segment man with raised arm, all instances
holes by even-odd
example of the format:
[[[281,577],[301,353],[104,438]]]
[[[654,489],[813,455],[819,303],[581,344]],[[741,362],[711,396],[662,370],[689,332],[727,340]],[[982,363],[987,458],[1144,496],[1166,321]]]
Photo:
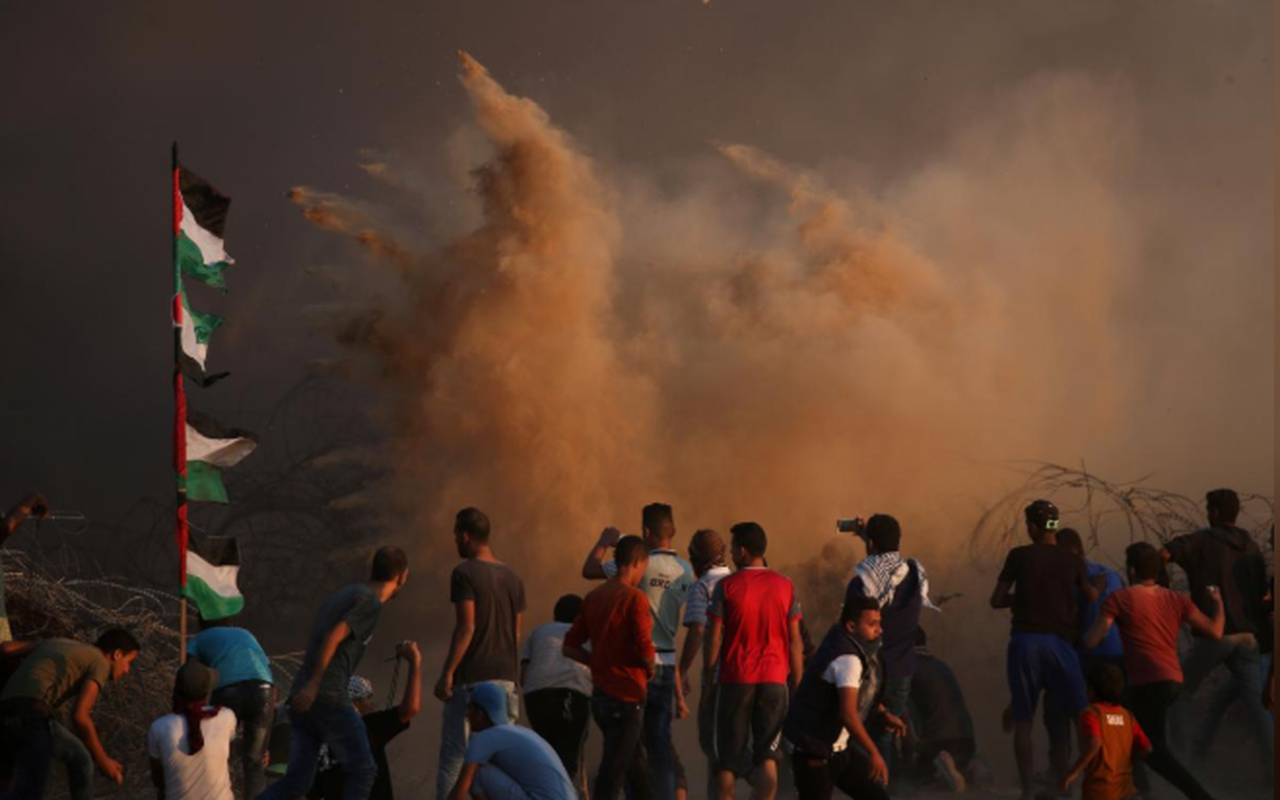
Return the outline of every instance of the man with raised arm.
[[[306,652],[290,693],[288,715],[291,729],[290,750],[286,774],[258,796],[264,800],[295,800],[304,796],[313,784],[323,744],[346,773],[343,800],[367,800],[378,773],[363,721],[350,703],[348,685],[375,630],[383,605],[398,595],[407,581],[409,572],[406,553],[398,547],[384,546],[374,554],[369,581],[340,589],[323,604],[312,628]]]
[[[37,493],[31,493],[25,497],[6,514],[0,524],[0,549],[6,541],[29,516],[40,518],[48,515],[48,505],[43,496]],[[8,618],[5,604],[3,567],[0,563],[0,644],[12,641],[13,637]]]

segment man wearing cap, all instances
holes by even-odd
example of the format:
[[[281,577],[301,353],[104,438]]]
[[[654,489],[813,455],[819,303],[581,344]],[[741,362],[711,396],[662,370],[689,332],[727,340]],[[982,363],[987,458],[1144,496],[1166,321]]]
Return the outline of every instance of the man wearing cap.
[[[369,795],[370,800],[393,800],[393,791],[386,751],[387,744],[410,727],[410,722],[421,709],[421,684],[420,677],[422,657],[416,641],[406,640],[396,647],[396,658],[405,660],[410,667],[400,704],[396,707],[376,710],[373,684],[365,677],[353,675],[348,682],[348,695],[354,708],[361,716],[366,727],[369,745],[379,772]],[[322,751],[319,768],[315,782],[306,796],[311,800],[340,800],[345,787],[345,774],[342,767],[326,750]]]
[[[147,744],[153,782],[163,793],[164,800],[232,800],[232,784],[229,769],[230,745],[235,733],[236,717],[232,709],[210,705],[210,696],[219,680],[218,672],[193,659],[186,662],[177,672],[174,694],[174,712],[158,718],[148,730]]]
[[[1010,550],[990,601],[992,609],[1012,608],[1012,634],[1007,653],[1007,677],[1012,697],[1011,714],[1014,727],[1014,747],[1024,800],[1034,797],[1033,723],[1040,694],[1047,691],[1064,712],[1075,718],[1089,705],[1080,663],[1073,645],[1080,635],[1078,613],[1081,597],[1090,603],[1097,597],[1082,556],[1057,545],[1056,534],[1059,528],[1059,511],[1049,500],[1037,500],[1024,509],[1027,531],[1032,543]]]
[[[461,774],[448,800],[462,800],[468,796],[490,800],[575,800],[576,794],[571,781],[559,757],[548,743],[531,730],[511,724],[505,688],[493,683],[481,683],[471,688],[467,716],[471,731]]]
[[[212,704],[230,709],[235,715],[241,730],[242,744],[240,756],[244,777],[243,797],[252,800],[261,792],[265,784],[263,762],[274,717],[276,694],[270,662],[255,636],[249,631],[233,624],[235,618],[212,620],[200,617],[200,632],[188,642],[188,656],[216,671],[218,679],[211,696]]]

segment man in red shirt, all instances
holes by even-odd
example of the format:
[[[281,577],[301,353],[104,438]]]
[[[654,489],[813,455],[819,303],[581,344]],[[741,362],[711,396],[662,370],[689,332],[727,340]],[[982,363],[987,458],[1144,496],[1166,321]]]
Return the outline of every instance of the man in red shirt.
[[[1177,648],[1179,631],[1184,623],[1200,634],[1214,640],[1222,638],[1225,622],[1224,608],[1216,588],[1208,590],[1215,607],[1213,620],[1205,616],[1188,597],[1156,585],[1163,565],[1159,551],[1149,543],[1139,542],[1126,548],[1126,566],[1130,587],[1111,594],[1103,604],[1099,617],[1083,638],[1085,647],[1094,647],[1102,640],[1113,624],[1119,626],[1124,652],[1124,662],[1129,684],[1125,705],[1132,711],[1153,744],[1149,765],[1186,796],[1195,800],[1210,800],[1211,796],[1189,771],[1174,758],[1166,742],[1166,721],[1169,709],[1179,692],[1184,679]],[[1138,771],[1139,789],[1146,782],[1142,773]]]
[[[753,797],[757,800],[774,800],[782,727],[787,715],[790,691],[797,686],[803,670],[803,642],[800,629],[801,612],[792,581],[764,566],[767,536],[760,524],[745,521],[731,527],[731,556],[739,571],[722,579],[716,586],[708,612],[709,623],[704,660],[708,686],[718,685],[716,720],[716,766],[721,800],[732,800],[739,771],[743,769],[740,756],[750,748],[754,768]]]
[[[646,755],[641,741],[644,709],[649,681],[656,669],[656,653],[652,640],[652,623],[647,596],[637,588],[648,566],[648,549],[638,536],[625,536],[617,542],[614,553],[617,570],[613,577],[587,595],[572,628],[566,633],[562,650],[566,657],[590,666],[593,681],[592,714],[603,735],[603,753],[593,795],[596,800],[615,800],[625,780],[632,800],[650,800],[652,791]],[[591,651],[584,649],[590,641]]]

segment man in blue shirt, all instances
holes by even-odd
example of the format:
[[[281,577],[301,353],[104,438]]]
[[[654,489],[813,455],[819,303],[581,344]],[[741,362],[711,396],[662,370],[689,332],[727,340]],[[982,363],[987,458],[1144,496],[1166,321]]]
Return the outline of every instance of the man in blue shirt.
[[[576,800],[576,792],[560,758],[548,743],[531,730],[511,724],[505,689],[495,682],[476,684],[470,691],[467,719],[471,727],[471,735],[464,758],[464,767],[447,800],[466,800],[467,796],[501,800]]]
[[[242,728],[242,762],[244,773],[244,798],[251,800],[261,792],[265,784],[263,761],[274,718],[275,694],[274,679],[267,656],[252,633],[234,625],[235,617],[211,620],[200,617],[200,633],[188,641],[187,653],[189,657],[217,671],[219,680],[211,696],[212,705],[231,708]]]

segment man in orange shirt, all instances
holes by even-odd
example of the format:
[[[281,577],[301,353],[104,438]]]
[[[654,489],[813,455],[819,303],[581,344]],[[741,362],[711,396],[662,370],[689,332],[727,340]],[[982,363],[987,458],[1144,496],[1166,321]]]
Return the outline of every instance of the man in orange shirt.
[[[649,681],[656,669],[656,652],[652,640],[652,620],[646,595],[637,588],[648,566],[648,549],[638,536],[621,537],[615,547],[616,574],[585,597],[579,614],[564,639],[563,655],[590,667],[593,681],[592,713],[603,734],[603,754],[594,789],[595,800],[616,800],[625,778],[632,800],[651,800],[652,789],[643,742],[643,714]],[[584,649],[590,641],[591,651]]]

